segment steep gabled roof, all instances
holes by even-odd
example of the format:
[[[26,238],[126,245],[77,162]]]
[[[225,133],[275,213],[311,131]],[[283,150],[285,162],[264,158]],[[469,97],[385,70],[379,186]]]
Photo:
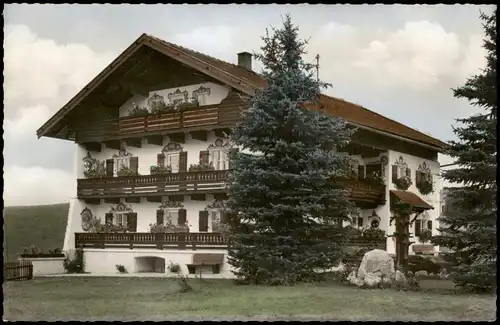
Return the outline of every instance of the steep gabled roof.
[[[229,63],[187,48],[167,42],[153,36],[143,34],[98,75],[62,108],[43,125],[37,132],[38,137],[44,136],[52,127],[72,110],[94,89],[124,62],[143,46],[151,47],[159,52],[224,83],[244,93],[251,95],[258,89],[263,89],[267,83],[261,75],[234,64]],[[328,96],[322,95],[320,99],[323,110],[331,115],[343,118],[349,123],[390,134],[433,147],[437,150],[444,148],[446,144],[441,141],[367,109],[359,105],[348,102],[344,100]]]

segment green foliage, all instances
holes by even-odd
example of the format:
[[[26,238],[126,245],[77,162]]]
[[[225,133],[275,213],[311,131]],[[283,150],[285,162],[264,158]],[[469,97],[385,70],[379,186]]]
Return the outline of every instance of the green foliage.
[[[410,177],[406,176],[404,176],[393,180],[393,183],[398,190],[406,190],[412,185],[412,181]]]
[[[432,238],[432,230],[428,229],[423,229],[420,234],[419,237],[420,242],[425,243],[429,242]]]
[[[213,166],[212,162],[209,163],[191,164],[189,168],[189,172],[206,171],[215,170],[214,166]]]
[[[146,116],[151,115],[151,114],[147,108],[143,107],[139,107],[134,105],[134,107],[129,111],[129,115],[128,116],[138,117],[142,117]]]
[[[149,225],[150,227],[150,232],[153,233],[167,233],[184,232],[189,229],[188,225],[187,224],[183,225],[175,225],[169,220],[165,220],[167,221],[163,224],[159,224],[159,225],[155,223]]]
[[[425,179],[424,179],[417,183],[416,182],[416,186],[418,190],[419,190],[421,194],[426,195],[430,194],[430,193],[434,192],[433,183],[432,181]]]
[[[176,274],[180,272],[181,270],[181,268],[179,264],[177,263],[170,262],[169,267],[168,265],[168,270],[173,273],[177,273]]]
[[[64,269],[69,273],[84,273],[85,266],[84,259],[84,253],[83,249],[76,249],[75,251],[75,255],[74,259],[70,259],[69,255],[67,255],[67,256],[63,262]]]
[[[99,233],[120,233],[127,232],[127,228],[124,226],[116,225],[109,223],[104,223],[106,224],[101,224],[96,228],[96,232]]]
[[[305,62],[303,58],[306,42],[299,39],[298,29],[287,15],[283,28],[263,37],[262,53],[254,56],[263,63],[264,69],[262,73],[269,85],[254,96],[245,117],[231,135],[231,142],[247,150],[232,153],[230,158],[233,162],[228,184],[229,236],[229,262],[236,270],[234,275],[251,283],[277,285],[289,285],[299,282],[315,281],[318,277],[315,270],[329,269],[340,260],[344,231],[340,221],[347,220],[351,205],[346,187],[337,181],[347,177],[349,169],[349,160],[329,148],[341,148],[349,143],[353,130],[348,129],[344,120],[319,113],[307,108],[317,105],[321,89],[329,85],[316,79],[316,72],[313,65]]]
[[[417,255],[410,255],[408,259],[408,270],[412,272],[414,274],[419,271],[425,271],[429,274],[435,274],[435,275],[439,274],[442,268],[439,264],[435,263],[430,257],[424,257]]]
[[[66,227],[69,208],[69,203],[62,204],[34,206],[16,207],[5,207],[3,216],[4,218],[4,248],[3,255],[5,261],[16,260],[20,252],[22,252],[24,247],[31,247],[35,242],[40,251],[47,251],[56,247],[63,247],[64,238]]]
[[[42,250],[37,247],[33,245],[29,250],[26,246],[20,255],[24,258],[29,257],[41,258],[45,257],[49,258],[50,257],[64,257],[64,255],[62,252],[60,248],[57,248],[49,250],[48,253],[44,253],[43,250]]]
[[[177,109],[181,111],[188,109],[193,108],[199,107],[199,102],[196,100],[194,100],[190,102],[183,102],[177,105]]]
[[[445,188],[447,206],[453,207],[440,218],[440,235],[432,239],[433,244],[448,247],[461,267],[457,269],[455,280],[456,285],[469,289],[486,290],[496,287],[497,226],[497,210],[496,199],[497,195],[496,172],[497,168],[496,153],[497,97],[497,87],[496,20],[496,8],[492,16],[480,15],[484,22],[485,37],[483,46],[487,51],[487,65],[482,72],[467,79],[465,85],[453,90],[455,98],[466,98],[471,104],[483,109],[482,113],[456,120],[462,125],[453,129],[459,141],[450,141],[445,154],[454,158],[458,168],[443,172],[443,178],[447,181],[461,186]]]
[[[128,273],[128,272],[125,267],[126,266],[120,265],[116,265],[116,268],[119,273],[124,274]]]
[[[137,176],[139,175],[139,173],[133,169],[132,169],[128,167],[122,166],[120,170],[117,171],[117,176],[120,177]]]
[[[153,175],[164,175],[172,173],[172,169],[171,166],[167,165],[168,166],[151,166],[150,170],[150,174]]]
[[[96,159],[92,159],[92,161],[89,161],[89,164],[85,166],[84,175],[85,178],[93,178],[102,177],[106,175],[105,162],[104,160],[102,161]]]

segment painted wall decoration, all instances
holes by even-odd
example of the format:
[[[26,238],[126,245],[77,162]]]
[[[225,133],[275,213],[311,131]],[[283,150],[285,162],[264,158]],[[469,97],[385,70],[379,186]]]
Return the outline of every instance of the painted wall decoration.
[[[196,100],[196,101],[200,102],[201,97],[205,96],[209,96],[211,92],[210,88],[206,87],[205,88],[202,84],[198,89],[194,90],[192,94],[192,100]]]
[[[217,138],[214,143],[208,146],[208,149],[216,149],[225,148],[229,148],[231,147],[229,142],[227,139]]]
[[[164,200],[161,202],[161,206],[160,204],[159,209],[166,209],[175,208],[180,209],[184,208],[184,207],[183,203],[179,201]]]
[[[110,210],[111,213],[116,213],[129,212],[133,212],[133,210],[131,206],[125,204],[121,202],[116,205],[111,207]]]
[[[86,207],[86,208],[83,209],[80,215],[81,215],[81,222],[82,228],[84,231],[88,231],[91,230],[92,226],[93,215],[91,211],[91,210]]]
[[[423,163],[419,165],[418,170],[420,172],[427,174],[431,174],[431,170],[430,169],[427,165],[426,162],[423,162]]]
[[[162,152],[171,152],[182,151],[183,149],[183,148],[180,143],[174,142],[169,142],[167,145],[166,144],[162,150]]]
[[[188,102],[188,91],[186,90],[182,91],[179,89],[175,90],[177,91],[172,92],[167,95],[168,98],[170,103],[175,105],[179,104],[183,102]]]
[[[402,156],[401,156],[395,161],[395,165],[399,166],[400,167],[404,167],[406,168],[408,166],[406,162],[404,160]]]
[[[206,205],[206,209],[204,210],[211,209],[224,209],[226,205],[227,201],[225,200],[214,200],[213,202]]]
[[[121,148],[117,153],[113,154],[113,158],[127,157],[131,157],[132,155],[132,154],[128,152],[123,144],[122,144]]]
[[[155,93],[148,99],[148,105],[151,111],[158,110],[165,108],[166,105],[165,104],[164,97]]]

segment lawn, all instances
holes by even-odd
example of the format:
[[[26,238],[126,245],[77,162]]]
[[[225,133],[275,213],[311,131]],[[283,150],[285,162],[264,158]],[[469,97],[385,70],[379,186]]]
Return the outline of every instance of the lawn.
[[[123,321],[144,320],[272,320],[276,319],[291,320],[365,320],[433,321],[494,320],[496,313],[496,295],[467,295],[451,294],[449,282],[438,280],[422,280],[422,288],[442,288],[419,292],[400,292],[393,290],[365,290],[329,282],[285,287],[238,286],[229,280],[191,280],[194,290],[186,293],[179,293],[175,279],[157,278],[134,278],[118,277],[102,278],[80,277],[39,278],[31,281],[4,283],[4,319],[13,321],[96,320],[119,320]]]
[[[18,256],[22,251],[24,247],[29,247],[34,244],[45,252],[58,248],[62,250],[67,220],[69,203],[62,204],[33,206],[4,207],[4,250],[3,254],[4,260],[16,260]]]

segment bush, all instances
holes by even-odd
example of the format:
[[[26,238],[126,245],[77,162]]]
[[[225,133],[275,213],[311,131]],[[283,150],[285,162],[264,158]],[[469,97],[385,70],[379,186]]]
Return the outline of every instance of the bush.
[[[457,273],[454,277],[454,281],[455,285],[468,292],[481,293],[492,293],[496,292],[496,261],[486,262],[482,261],[468,265],[462,265],[458,267]]]
[[[403,176],[403,177],[393,180],[393,183],[398,190],[406,190],[412,185],[412,181],[410,177],[406,176]]]
[[[150,169],[150,174],[153,175],[164,175],[172,173],[172,169],[171,166],[151,166]]]
[[[419,190],[421,194],[426,195],[431,193],[434,191],[432,182],[428,180],[421,180],[420,182],[416,184],[417,189]]]
[[[168,265],[168,269],[170,272],[178,274],[181,270],[181,269],[180,265],[176,263],[170,262],[169,267]]]
[[[121,274],[125,274],[128,273],[126,269],[123,265],[116,265],[116,267],[117,271],[121,273]]]
[[[408,270],[414,273],[414,274],[419,271],[425,271],[429,274],[433,274],[438,275],[440,272],[442,268],[439,264],[435,263],[431,258],[428,258],[417,255],[410,255],[408,259]]]
[[[120,177],[134,176],[138,176],[140,174],[134,170],[128,167],[124,167],[124,166],[117,172],[117,176]]]
[[[215,169],[211,162],[207,164],[206,163],[196,164],[191,164],[189,168],[189,172],[204,171],[215,170]]]
[[[68,255],[63,262],[63,265],[65,269],[68,273],[84,273],[84,254],[83,249],[76,249],[75,253],[75,257],[72,261]]]
[[[151,114],[147,108],[142,108],[134,105],[133,110],[132,108],[129,112],[129,116],[139,117],[143,116],[147,116]]]
[[[432,231],[429,229],[425,229],[423,230],[422,230],[420,235],[418,236],[420,241],[423,243],[426,243],[430,241],[432,237]]]

